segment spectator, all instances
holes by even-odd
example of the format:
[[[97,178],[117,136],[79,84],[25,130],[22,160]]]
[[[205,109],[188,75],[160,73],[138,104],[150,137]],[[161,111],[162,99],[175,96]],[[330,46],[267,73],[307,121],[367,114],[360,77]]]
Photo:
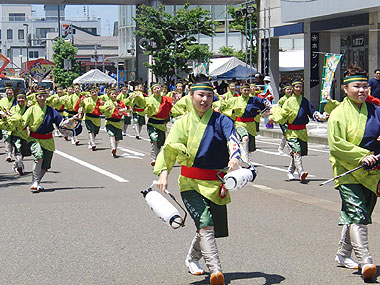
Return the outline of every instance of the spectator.
[[[380,99],[380,69],[375,69],[374,74],[374,78],[373,78],[369,80],[370,94],[371,95],[375,97]]]

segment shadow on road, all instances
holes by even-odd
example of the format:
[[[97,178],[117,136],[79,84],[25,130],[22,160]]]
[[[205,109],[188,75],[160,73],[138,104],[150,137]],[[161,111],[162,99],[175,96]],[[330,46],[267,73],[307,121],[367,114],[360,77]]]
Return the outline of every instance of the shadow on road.
[[[285,280],[285,277],[275,274],[268,274],[261,272],[233,272],[231,273],[223,273],[224,275],[225,280],[225,284],[230,284],[231,281],[236,280],[249,279],[260,278],[264,278],[265,280],[265,285],[278,284]],[[189,284],[195,285],[206,284],[210,284],[210,280],[209,276],[206,276],[204,280],[193,282]]]
[[[95,186],[91,187],[69,187],[51,188],[45,188],[45,190],[40,192],[40,193],[49,192],[59,191],[66,190],[86,190],[99,189],[106,188],[103,186]],[[48,185],[47,182],[46,185]]]

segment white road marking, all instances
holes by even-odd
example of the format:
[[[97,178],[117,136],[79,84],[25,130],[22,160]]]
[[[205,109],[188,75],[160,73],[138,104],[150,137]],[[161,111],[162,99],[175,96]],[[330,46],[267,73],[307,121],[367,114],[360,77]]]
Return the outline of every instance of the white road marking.
[[[70,155],[65,153],[58,150],[55,150],[55,153],[68,159],[79,164],[97,172],[101,174],[109,177],[117,181],[122,183],[129,182],[128,180],[121,177],[117,175],[105,170],[86,162],[79,159]]]
[[[260,149],[256,149],[257,152],[259,152],[267,154],[279,156],[290,157],[290,155],[285,155],[287,156],[282,155],[278,152],[273,152]]]
[[[288,172],[287,169],[283,169],[278,167],[270,166],[256,162],[253,162],[254,165],[263,167],[268,169],[284,172]],[[313,175],[309,174],[308,177],[315,177],[315,175]]]
[[[279,145],[279,143],[272,142],[261,140],[257,140],[256,138],[256,142],[268,144],[275,145]],[[312,148],[309,147],[308,149],[312,151],[327,153],[331,153],[327,150],[323,150]]]
[[[144,138],[140,136],[140,139],[146,141],[150,142],[150,140],[146,138]],[[126,136],[133,138],[135,138],[135,136],[133,135],[126,134]]]
[[[298,193],[293,191],[281,189],[275,189],[262,185],[251,183],[250,185],[255,188],[259,189],[261,191],[278,196],[307,204],[315,206],[320,208],[325,209],[336,212],[340,212],[341,207],[341,203],[324,199],[319,198],[304,194]],[[380,224],[380,214],[373,212],[372,215],[372,221],[376,223]]]
[[[136,156],[143,157],[145,156],[145,154],[135,151],[122,147],[119,146],[118,149],[120,149],[122,151],[132,154]]]

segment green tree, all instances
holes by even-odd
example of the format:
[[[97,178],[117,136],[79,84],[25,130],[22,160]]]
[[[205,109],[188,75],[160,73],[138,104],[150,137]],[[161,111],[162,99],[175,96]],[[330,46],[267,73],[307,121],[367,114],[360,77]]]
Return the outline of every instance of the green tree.
[[[145,48],[144,54],[153,56],[154,64],[144,63],[147,68],[151,69],[156,76],[164,79],[167,83],[171,77],[181,72],[189,73],[188,61],[198,61],[202,62],[207,61],[211,54],[207,45],[201,45],[197,43],[196,35],[201,34],[210,36],[214,34],[214,23],[211,18],[209,11],[198,7],[193,9],[189,9],[189,3],[181,9],[175,12],[173,15],[166,12],[164,6],[160,5],[157,9],[153,7],[144,5],[139,6],[135,19],[137,26],[136,35],[148,40],[139,43]]]
[[[219,48],[218,53],[222,54],[225,56],[232,56],[236,57],[241,60],[245,62],[246,60],[246,52],[243,50],[235,51],[235,49],[234,48],[230,46],[226,47],[227,46],[223,46]],[[248,61],[247,63],[249,63],[249,59]],[[248,57],[249,58],[249,54]]]
[[[247,50],[236,51],[238,52],[232,51],[238,54],[232,56],[235,56],[244,61],[248,61],[246,62],[249,63],[250,55],[250,46],[252,46],[252,62],[257,62],[257,53],[256,48],[253,44],[256,38],[257,22],[257,13],[255,12],[245,17],[243,16],[237,16],[237,12],[247,8],[243,5],[236,8],[232,7],[228,7],[227,11],[231,16],[233,20],[229,25],[229,28],[233,30],[239,31],[246,37],[248,42],[249,42]],[[228,52],[228,47],[223,47],[226,48],[221,51]],[[251,6],[256,10],[256,6],[255,4]],[[223,52],[219,51],[223,54]]]
[[[79,75],[79,65],[74,56],[77,54],[77,49],[70,43],[61,39],[56,41],[53,47],[53,53],[54,51],[53,60],[56,65],[53,70],[54,78],[55,78],[55,82],[61,86],[66,87],[71,85],[74,79],[76,79]],[[71,61],[71,70],[68,71],[64,70],[64,59]]]

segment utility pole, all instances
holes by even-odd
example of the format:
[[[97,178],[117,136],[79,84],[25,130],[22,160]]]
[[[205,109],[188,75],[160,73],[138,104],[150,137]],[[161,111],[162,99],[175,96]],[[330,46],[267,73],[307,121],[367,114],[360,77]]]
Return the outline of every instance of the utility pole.
[[[26,72],[28,72],[28,68],[29,56],[29,31],[28,29],[29,25],[25,23],[22,25],[26,27],[26,47],[27,59],[25,67]]]
[[[98,60],[97,51],[97,45],[96,43],[94,49],[94,53],[95,57],[94,55],[95,65],[95,69],[97,69],[97,58]]]

